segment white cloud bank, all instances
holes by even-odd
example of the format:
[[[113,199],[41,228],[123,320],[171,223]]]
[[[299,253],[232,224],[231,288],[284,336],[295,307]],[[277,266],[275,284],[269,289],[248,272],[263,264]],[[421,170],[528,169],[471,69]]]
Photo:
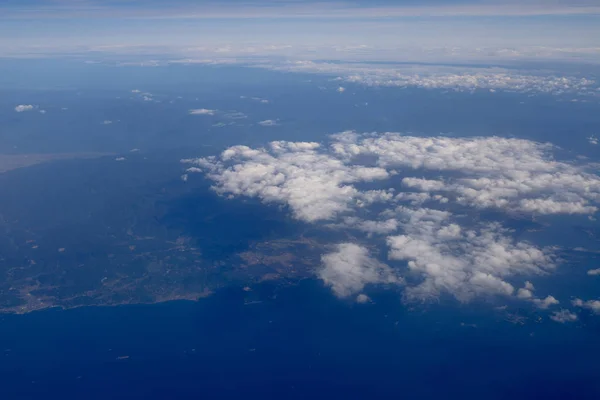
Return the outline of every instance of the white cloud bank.
[[[549,273],[556,267],[553,250],[514,240],[509,231],[496,222],[482,222],[452,214],[450,206],[456,206],[534,214],[593,214],[600,200],[600,177],[587,170],[587,166],[556,161],[552,157],[553,146],[526,140],[494,137],[460,138],[406,136],[397,133],[369,134],[345,132],[332,136],[329,145],[311,142],[271,142],[265,149],[234,145],[217,156],[181,161],[192,166],[186,172],[201,172],[214,182],[213,190],[222,195],[256,197],[264,202],[286,205],[296,219],[311,223],[325,222],[330,228],[355,230],[387,250],[388,266],[375,260],[363,245],[341,243],[334,252],[323,256],[319,277],[340,297],[357,296],[370,283],[402,284],[406,277],[404,292],[407,299],[428,300],[447,293],[464,302],[480,296],[513,296],[543,309],[559,304],[553,296],[537,297],[530,281],[518,290],[512,284],[517,276],[532,276]],[[364,189],[365,184],[376,184],[384,189]],[[436,179],[422,178],[426,174],[436,174]]]
[[[569,76],[563,73],[551,74],[533,70],[523,71],[498,67],[492,68],[470,67],[455,67],[439,65],[434,66],[414,65],[398,65],[393,63],[389,65],[375,64],[367,62],[361,63],[346,63],[342,62],[332,63],[308,60],[291,60],[281,64],[274,63],[257,65],[264,68],[287,72],[312,73],[335,76],[338,81],[361,84],[366,86],[385,87],[434,89],[449,90],[460,92],[472,92],[476,90],[485,90],[491,92],[500,91],[535,94],[542,93],[555,95],[600,96],[600,89],[598,83],[593,79],[583,77]],[[341,91],[347,90],[340,86]]]

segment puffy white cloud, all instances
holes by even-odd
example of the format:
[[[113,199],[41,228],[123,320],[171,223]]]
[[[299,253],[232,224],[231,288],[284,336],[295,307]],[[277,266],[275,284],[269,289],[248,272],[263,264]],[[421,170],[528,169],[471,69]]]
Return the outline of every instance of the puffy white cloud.
[[[546,309],[553,305],[555,305],[560,304],[558,300],[552,296],[547,296],[546,298],[542,299],[533,299],[533,303],[538,307],[542,309]]]
[[[591,300],[585,301],[581,299],[577,298],[572,301],[573,306],[579,307],[590,310],[591,311],[596,314],[600,314],[600,300]]]
[[[32,105],[18,105],[15,107],[15,111],[18,112],[23,112],[30,111],[36,108],[36,106]]]
[[[551,248],[539,248],[528,242],[513,240],[510,231],[495,222],[479,222],[466,216],[456,216],[450,211],[452,205],[495,208],[508,212],[516,211],[533,214],[592,213],[600,199],[600,177],[586,171],[586,166],[552,160],[553,146],[526,140],[497,138],[460,138],[404,136],[396,133],[378,134],[343,133],[332,136],[330,144],[276,141],[263,148],[232,146],[216,156],[181,161],[191,165],[185,173],[201,172],[214,182],[213,190],[222,195],[255,197],[266,203],[282,204],[288,207],[294,218],[313,223],[323,221],[332,229],[349,229],[386,247],[391,266],[374,268],[379,271],[391,269],[399,281],[399,271],[412,277],[404,291],[407,299],[431,299],[447,292],[463,302],[478,296],[515,296],[542,309],[559,303],[553,296],[537,297],[530,281],[517,290],[511,283],[515,276],[533,276],[551,272],[555,267],[555,258]],[[362,287],[356,283],[356,289],[346,289],[350,284],[337,284],[346,273],[350,282],[362,282],[363,268],[332,267],[334,261],[344,259],[343,254],[352,254],[371,270],[374,264],[366,261],[364,248],[346,243],[324,260],[327,279],[338,295],[349,296],[361,291]],[[435,173],[436,179],[418,177]],[[400,173],[403,179],[391,179]],[[369,182],[377,184],[377,189],[372,188]]]
[[[402,183],[405,187],[416,189],[422,191],[440,191],[444,190],[446,186],[443,182],[435,180],[428,180],[420,178],[409,177],[402,179]]]
[[[593,145],[598,145],[599,141],[597,137],[592,135],[588,138],[588,142]]]
[[[359,294],[356,298],[356,302],[360,304],[364,304],[370,302],[371,302],[371,300],[367,295],[363,294]]]
[[[589,270],[588,269],[587,274],[591,276],[600,276],[600,268],[596,269]]]
[[[568,310],[563,309],[559,311],[555,311],[550,317],[552,320],[560,323],[573,322],[577,321],[578,318],[576,314],[571,312]]]
[[[533,294],[531,290],[524,288],[520,288],[517,293],[517,297],[521,299],[531,299],[533,296]]]
[[[559,302],[557,299],[550,295],[545,298],[536,298],[533,293],[535,289],[531,282],[527,281],[524,288],[520,288],[517,292],[517,298],[530,301],[539,308],[543,309],[547,309],[551,306],[559,304]]]
[[[368,250],[364,247],[351,243],[343,243],[338,245],[336,251],[326,254],[322,256],[322,267],[317,274],[323,280],[326,285],[330,286],[335,294],[339,297],[348,297],[356,294],[362,291],[367,284],[372,284],[401,283],[402,279],[397,276],[391,268],[371,257]]]
[[[366,220],[362,220],[356,224],[356,228],[369,234],[389,234],[395,232],[398,228],[398,222],[395,218],[391,218],[386,220],[380,221]]]
[[[189,110],[189,114],[194,115],[209,115],[211,116],[215,114],[215,110],[202,108],[200,109],[193,109]]]

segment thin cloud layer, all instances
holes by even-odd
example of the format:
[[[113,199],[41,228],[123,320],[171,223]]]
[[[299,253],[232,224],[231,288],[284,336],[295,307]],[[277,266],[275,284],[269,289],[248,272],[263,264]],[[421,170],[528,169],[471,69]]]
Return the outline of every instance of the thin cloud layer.
[[[586,166],[556,161],[552,157],[553,146],[526,140],[492,137],[476,138],[416,137],[395,133],[371,134],[343,133],[332,135],[329,145],[311,142],[272,142],[264,149],[233,145],[218,156],[181,160],[190,166],[186,172],[201,172],[214,182],[213,190],[222,195],[255,197],[265,202],[287,206],[295,219],[311,223],[323,223],[325,228],[351,230],[366,242],[372,242],[387,252],[388,266],[372,258],[364,245],[344,242],[333,252],[324,256],[319,276],[340,297],[357,296],[367,284],[408,282],[403,290],[406,298],[413,300],[431,300],[447,292],[463,303],[479,296],[501,296],[518,298],[544,310],[560,303],[552,295],[536,296],[533,284],[526,282],[518,289],[513,286],[516,276],[530,277],[550,273],[556,268],[556,258],[551,248],[540,248],[530,243],[514,240],[510,231],[497,222],[480,222],[467,216],[453,214],[452,208],[493,209],[506,213],[545,214],[593,214],[600,200],[600,177],[588,171]],[[436,178],[423,178],[434,174]]]

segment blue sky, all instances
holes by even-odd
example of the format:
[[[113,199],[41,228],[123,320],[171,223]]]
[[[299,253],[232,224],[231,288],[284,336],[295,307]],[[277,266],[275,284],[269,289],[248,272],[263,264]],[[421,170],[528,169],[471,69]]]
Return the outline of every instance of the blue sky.
[[[180,0],[3,0],[0,5],[0,52],[9,56],[79,53],[131,48],[142,53],[175,53],[185,55],[183,48],[212,46],[220,49],[230,45],[263,46],[363,46],[392,49],[417,48],[517,48],[538,46],[565,49],[600,48],[600,0],[524,0],[516,1],[472,0],[468,1],[412,0],[355,0],[351,1],[239,0],[204,1]]]

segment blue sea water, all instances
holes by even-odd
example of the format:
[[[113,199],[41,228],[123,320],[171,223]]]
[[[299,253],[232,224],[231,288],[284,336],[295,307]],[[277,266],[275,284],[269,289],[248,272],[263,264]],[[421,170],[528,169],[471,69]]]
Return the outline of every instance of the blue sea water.
[[[180,301],[159,304],[110,307],[87,307],[70,310],[49,310],[22,315],[5,315],[0,320],[0,386],[3,399],[167,399],[176,398],[211,399],[215,398],[278,399],[332,398],[541,399],[597,399],[600,395],[597,364],[600,353],[600,328],[584,324],[561,325],[544,318],[539,323],[532,315],[524,325],[509,323],[502,312],[490,312],[491,306],[403,306],[397,293],[384,292],[373,294],[373,304],[355,304],[337,299],[317,281],[307,280],[291,287],[277,288],[266,283],[247,293],[240,288],[226,289],[198,302]]]

